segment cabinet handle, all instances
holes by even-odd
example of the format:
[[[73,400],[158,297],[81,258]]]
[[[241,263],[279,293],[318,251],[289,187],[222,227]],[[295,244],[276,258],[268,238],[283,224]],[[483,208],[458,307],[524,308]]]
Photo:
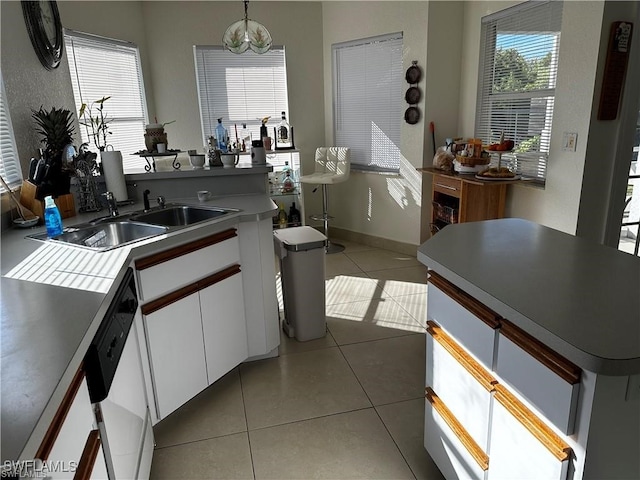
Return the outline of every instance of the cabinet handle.
[[[458,361],[469,374],[479,382],[481,386],[489,392],[493,391],[498,381],[491,375],[461,347],[433,321],[429,320],[427,331],[434,339]]]
[[[237,230],[233,228],[182,245],[139,259],[135,261],[135,267],[138,271],[146,269],[178,257],[198,250],[217,243],[220,243],[226,240],[237,236]]]
[[[540,362],[569,384],[574,385],[580,382],[581,374],[581,369],[577,366],[530,335],[506,319],[502,319],[501,324],[500,333],[510,340],[531,356]]]
[[[450,190],[455,191],[459,190],[456,187],[440,183],[438,183],[434,184],[438,187],[444,188]]]
[[[141,313],[144,315],[148,315],[182,299],[198,291],[198,287],[197,283],[193,283],[170,293],[141,306]]]
[[[145,304],[141,308],[142,315],[148,315],[167,306],[207,287],[219,282],[229,277],[241,272],[241,268],[239,264],[234,264],[222,270],[167,294],[157,299]]]
[[[34,457],[45,462],[47,460],[74,401],[78,391],[85,378],[85,374],[82,365],[81,365],[75,374],[67,391],[59,406],[49,427]]]
[[[425,397],[451,429],[466,449],[482,469],[485,471],[489,468],[489,457],[473,439],[466,430],[430,387],[426,387],[425,392]]]
[[[490,327],[494,329],[499,328],[501,316],[490,309],[433,271],[429,269],[429,275],[428,282],[432,284],[441,290],[450,297],[473,314]]]
[[[201,280],[197,281],[198,290],[201,290],[219,282],[236,274],[242,272],[239,264],[235,264],[227,268]]]
[[[510,392],[503,385],[499,384],[495,388],[494,398],[512,415],[541,443],[560,461],[568,460],[572,452],[571,447],[567,444],[541,420],[536,416]]]
[[[92,430],[89,434],[76,471],[72,480],[88,480],[90,479],[101,444],[101,441],[98,430]]]

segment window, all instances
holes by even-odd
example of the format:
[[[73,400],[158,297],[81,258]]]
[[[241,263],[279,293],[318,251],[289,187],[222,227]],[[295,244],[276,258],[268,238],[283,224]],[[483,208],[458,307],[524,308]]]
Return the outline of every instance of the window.
[[[228,130],[231,141],[235,139],[234,125],[240,133],[242,123],[246,123],[253,139],[259,138],[259,131],[262,118],[271,116],[268,124],[270,137],[273,133],[273,129],[279,122],[283,111],[288,112],[288,98],[286,76],[285,49],[281,46],[274,46],[269,52],[262,54],[247,52],[240,55],[223,50],[221,46],[194,46],[195,64],[204,146],[206,138],[214,134],[218,118],[222,118],[225,126]]]
[[[0,77],[0,148],[0,174],[10,188],[19,186],[22,182],[22,174],[18,155],[9,111],[3,79]],[[7,191],[2,184],[0,184],[0,193]]]
[[[516,144],[514,154],[508,156],[515,164],[517,170],[544,183],[550,143],[562,15],[562,2],[550,1],[546,2],[528,2],[482,18],[481,59],[475,135],[486,143],[496,142],[502,133]]]
[[[138,47],[131,43],[65,30],[65,43],[77,111],[84,102],[89,106],[95,101],[108,96],[112,97],[103,105],[106,117],[111,120],[109,127],[111,134],[106,142],[122,152],[124,172],[138,171],[142,164],[139,156],[132,154],[145,148],[144,139],[145,126],[147,122],[147,114]],[[98,151],[90,136],[90,129],[81,125],[80,130],[82,141],[91,143],[94,151]]]
[[[402,60],[403,38],[402,33],[392,34],[332,45],[333,69],[334,121],[334,141],[336,146],[351,147],[351,164],[354,169],[377,171],[398,172],[400,165],[400,136],[403,102],[403,65]]]

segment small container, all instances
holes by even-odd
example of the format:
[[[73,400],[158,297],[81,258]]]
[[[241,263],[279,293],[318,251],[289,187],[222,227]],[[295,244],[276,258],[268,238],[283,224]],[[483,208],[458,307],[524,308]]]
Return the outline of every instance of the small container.
[[[44,216],[47,233],[48,237],[51,238],[61,235],[63,233],[63,229],[61,216],[58,208],[53,200],[52,196],[46,196],[45,199],[45,205]]]

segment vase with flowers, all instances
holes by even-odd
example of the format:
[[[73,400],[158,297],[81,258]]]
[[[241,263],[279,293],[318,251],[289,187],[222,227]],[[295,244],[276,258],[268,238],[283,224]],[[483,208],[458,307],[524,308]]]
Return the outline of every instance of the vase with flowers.
[[[105,151],[107,146],[107,137],[113,133],[108,128],[113,119],[108,119],[104,110],[105,102],[112,97],[106,96],[89,104],[83,103],[78,114],[80,120],[80,124],[86,127],[88,136],[93,140],[93,142],[100,152]]]

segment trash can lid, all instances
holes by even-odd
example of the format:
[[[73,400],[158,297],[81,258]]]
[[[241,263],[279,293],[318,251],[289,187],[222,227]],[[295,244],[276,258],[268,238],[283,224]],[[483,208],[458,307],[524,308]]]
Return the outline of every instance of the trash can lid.
[[[296,227],[274,230],[274,237],[283,245],[286,250],[293,251],[301,251],[324,247],[326,243],[326,237],[314,228],[307,226],[302,226],[300,227]]]

